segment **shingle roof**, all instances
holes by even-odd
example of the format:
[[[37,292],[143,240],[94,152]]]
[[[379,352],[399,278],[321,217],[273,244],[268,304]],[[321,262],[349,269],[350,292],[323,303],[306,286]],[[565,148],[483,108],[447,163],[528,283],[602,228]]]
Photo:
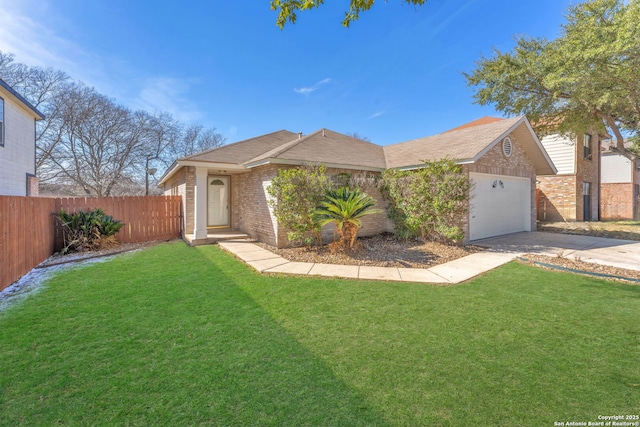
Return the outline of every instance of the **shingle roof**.
[[[452,129],[449,130],[445,132],[449,132],[456,131],[458,130],[476,126],[492,123],[498,121],[504,120],[503,118],[499,118],[487,116],[481,118],[468,123],[464,124]]]
[[[387,168],[392,168],[416,166],[426,160],[432,161],[444,158],[448,158],[460,161],[471,161],[512,128],[522,117],[516,117],[468,127],[462,127],[458,130],[453,130],[440,134],[391,145],[384,147]]]
[[[240,169],[247,169],[268,163],[300,164],[305,163],[321,163],[329,166],[358,169],[381,170],[389,168],[406,168],[417,167],[424,161],[430,161],[448,158],[461,162],[474,162],[511,132],[522,143],[538,174],[554,174],[555,169],[546,152],[533,132],[525,116],[508,119],[483,118],[438,135],[413,140],[383,147],[375,144],[325,129],[303,136],[284,130],[227,145],[180,159],[162,176],[161,183],[187,162],[194,161],[233,165]]]
[[[298,138],[297,134],[286,130],[281,130],[272,133],[229,144],[179,159],[177,161],[197,161],[238,164],[242,164],[264,153],[281,146],[286,143]]]
[[[322,129],[313,133],[289,142],[262,154],[245,163],[248,166],[263,163],[268,160],[277,162],[278,160],[330,164],[339,164],[343,166],[352,166],[356,168],[373,168],[382,170],[386,167],[383,149],[381,146],[342,134],[326,129]]]

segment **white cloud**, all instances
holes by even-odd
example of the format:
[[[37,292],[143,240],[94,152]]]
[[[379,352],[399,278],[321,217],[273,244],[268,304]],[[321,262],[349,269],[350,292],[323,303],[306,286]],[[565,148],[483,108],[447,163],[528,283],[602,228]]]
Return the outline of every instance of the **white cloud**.
[[[322,86],[331,82],[332,81],[330,78],[326,78],[322,80],[309,87],[295,88],[294,89],[295,92],[306,96],[313,92],[317,90]]]
[[[373,119],[382,116],[384,113],[384,111],[378,111],[366,118],[369,119]]]
[[[138,95],[132,102],[134,107],[150,111],[159,111],[171,113],[177,119],[184,122],[193,122],[198,121],[203,118],[203,114],[194,103],[189,100],[189,93],[192,87],[198,83],[198,79],[181,79],[166,77],[154,77],[146,79]]]
[[[57,14],[55,4],[48,0],[0,0],[0,49],[5,53],[13,53],[16,61],[27,65],[49,67],[61,70],[68,74],[72,79],[81,81],[102,93],[131,108],[168,112],[181,121],[190,122],[200,120],[204,114],[188,99],[190,88],[198,83],[197,79],[180,79],[161,76],[144,76],[129,62],[118,56],[102,55],[84,47],[78,42],[61,37],[55,28],[67,28],[73,24],[67,17]]]

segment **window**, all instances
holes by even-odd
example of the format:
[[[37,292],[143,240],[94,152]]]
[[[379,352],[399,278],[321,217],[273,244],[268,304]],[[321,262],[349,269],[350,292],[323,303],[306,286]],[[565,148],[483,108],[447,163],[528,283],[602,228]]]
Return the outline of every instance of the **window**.
[[[592,160],[592,150],[591,135],[585,133],[584,138],[583,144],[584,150],[584,159]]]
[[[512,152],[512,143],[511,138],[507,137],[503,139],[502,145],[503,153],[506,157],[510,157],[510,156]]]
[[[0,100],[0,146],[4,146],[4,101],[1,97]]]

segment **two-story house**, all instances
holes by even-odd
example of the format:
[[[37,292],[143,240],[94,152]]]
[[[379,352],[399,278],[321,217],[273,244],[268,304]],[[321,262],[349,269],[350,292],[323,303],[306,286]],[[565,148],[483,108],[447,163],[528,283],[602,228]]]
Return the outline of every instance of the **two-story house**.
[[[36,155],[36,121],[44,119],[43,115],[25,99],[4,81],[0,78],[0,195],[38,196],[38,181],[36,177],[35,163]]]
[[[599,211],[600,203],[600,142],[601,136],[596,132],[576,136],[572,138],[556,134],[549,135],[542,138],[541,142],[557,170],[557,175],[538,175],[537,179],[538,199],[538,220],[547,221],[598,221],[600,217]]]
[[[616,150],[611,148],[612,144],[611,140],[604,140],[602,144],[601,161],[601,219],[606,220],[633,219],[640,219],[639,205],[640,201],[640,159],[628,153],[623,154]]]

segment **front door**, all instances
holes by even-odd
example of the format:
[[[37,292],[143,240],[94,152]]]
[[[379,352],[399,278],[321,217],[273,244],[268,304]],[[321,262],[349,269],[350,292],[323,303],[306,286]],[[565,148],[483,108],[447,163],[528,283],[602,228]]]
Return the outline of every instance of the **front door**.
[[[583,182],[583,221],[591,221],[591,187],[589,182]]]
[[[229,177],[225,176],[210,176],[208,178],[208,201],[207,224],[208,227],[229,227]]]

